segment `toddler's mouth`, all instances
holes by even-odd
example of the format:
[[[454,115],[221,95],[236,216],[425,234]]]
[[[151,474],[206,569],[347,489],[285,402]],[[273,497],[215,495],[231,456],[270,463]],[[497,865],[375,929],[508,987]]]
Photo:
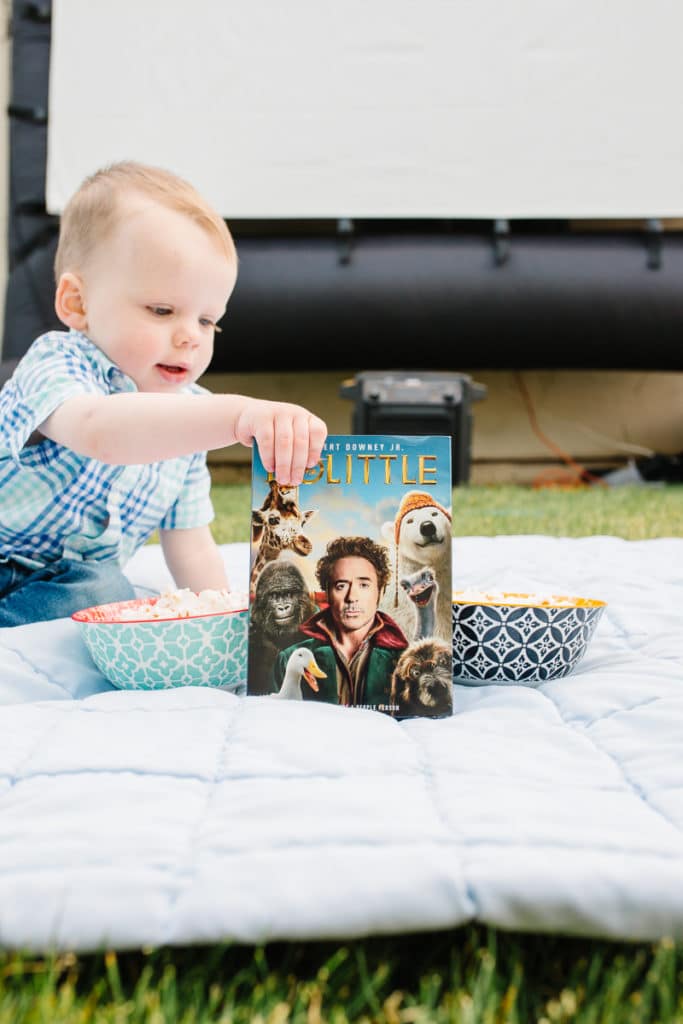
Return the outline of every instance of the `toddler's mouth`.
[[[163,378],[169,381],[178,380],[189,373],[189,367],[177,364],[160,364],[156,364],[157,368]]]
[[[181,374],[182,373],[187,372],[187,367],[180,365],[175,365],[163,364],[159,363],[161,364],[157,364],[161,369],[173,373]]]

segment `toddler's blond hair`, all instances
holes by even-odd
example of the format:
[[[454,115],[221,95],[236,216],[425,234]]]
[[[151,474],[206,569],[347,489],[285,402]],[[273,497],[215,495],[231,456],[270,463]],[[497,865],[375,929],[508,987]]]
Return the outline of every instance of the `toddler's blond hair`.
[[[131,161],[112,163],[86,178],[67,204],[61,216],[59,240],[55,258],[55,275],[57,283],[62,273],[69,270],[80,271],[93,250],[116,224],[121,196],[128,193],[137,193],[188,216],[221,244],[229,261],[237,263],[235,246],[226,223],[188,182],[167,170]]]

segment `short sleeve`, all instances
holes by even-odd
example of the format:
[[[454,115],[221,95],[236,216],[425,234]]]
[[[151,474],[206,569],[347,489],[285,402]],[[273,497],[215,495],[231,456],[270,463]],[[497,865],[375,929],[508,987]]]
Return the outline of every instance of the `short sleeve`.
[[[206,462],[206,453],[201,452],[191,457],[181,492],[160,523],[160,529],[188,529],[207,525],[214,519],[214,511],[210,496],[211,482],[210,474]]]
[[[78,395],[107,392],[106,386],[81,348],[66,335],[58,332],[50,332],[36,340],[20,362],[10,379],[0,393],[0,456],[9,456],[18,463],[20,454],[32,432],[67,399]]]

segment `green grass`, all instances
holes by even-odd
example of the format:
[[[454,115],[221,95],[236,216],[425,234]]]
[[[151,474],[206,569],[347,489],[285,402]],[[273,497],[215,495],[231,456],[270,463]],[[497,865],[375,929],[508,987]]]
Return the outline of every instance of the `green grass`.
[[[0,957],[0,1024],[173,1024],[322,1022],[372,1021],[384,1024],[454,1022],[465,1024],[635,1024],[683,1022],[683,1000],[680,983],[683,966],[683,947],[668,940],[633,945],[545,936],[522,936],[471,926],[447,932],[340,943],[283,943],[257,948],[220,946],[168,949],[122,954],[34,959],[24,956]]]
[[[464,1024],[683,1024],[683,945],[664,938],[661,942],[630,944],[545,935],[524,935],[469,925],[453,931],[332,943],[278,943],[264,947],[214,946],[80,956],[37,957],[0,952],[0,1024],[253,1024],[376,1022],[383,1024],[453,1023]],[[634,540],[683,535],[683,487],[597,487],[571,491],[500,486],[459,488],[454,491],[454,531],[455,535],[536,534],[575,536],[610,534]],[[214,487],[215,537],[221,543],[248,540],[250,497],[247,485]]]
[[[510,534],[537,534],[572,537],[609,534],[633,540],[670,536],[683,536],[683,484],[662,487],[633,485],[613,488],[598,486],[569,490],[547,488],[538,490],[517,486],[463,487],[453,490],[453,531],[456,536]],[[214,487],[212,492],[216,511],[214,535],[219,543],[247,541],[249,536],[250,490],[247,484]]]

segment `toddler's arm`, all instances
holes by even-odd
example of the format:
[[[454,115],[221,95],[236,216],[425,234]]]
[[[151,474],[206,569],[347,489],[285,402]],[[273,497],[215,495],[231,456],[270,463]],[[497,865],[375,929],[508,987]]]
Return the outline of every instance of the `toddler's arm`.
[[[318,461],[327,432],[324,422],[301,406],[288,403],[265,401],[238,395],[202,395],[143,393],[138,392],[107,395],[80,395],[67,399],[38,428],[48,438],[85,456],[110,464],[142,464],[223,447],[238,442],[248,446],[256,441],[265,469],[274,472],[280,483],[300,484],[306,468]]]
[[[184,529],[159,530],[160,541],[166,563],[176,584],[179,589],[188,588],[196,592],[206,589],[228,589],[229,585],[222,558],[208,526]]]

